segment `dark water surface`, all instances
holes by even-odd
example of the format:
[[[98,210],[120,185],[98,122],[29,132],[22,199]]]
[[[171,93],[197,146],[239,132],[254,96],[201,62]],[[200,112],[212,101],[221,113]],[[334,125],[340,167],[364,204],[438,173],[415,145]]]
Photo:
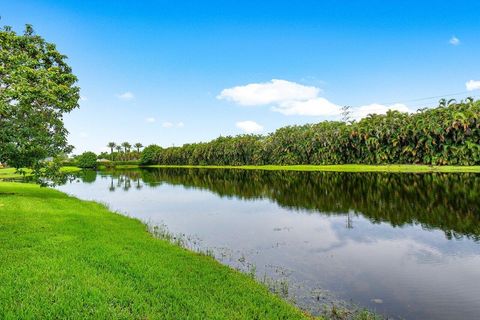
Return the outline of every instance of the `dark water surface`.
[[[83,173],[80,179],[58,188],[83,199],[92,199],[108,204],[110,208],[140,219],[151,224],[166,225],[171,232],[185,234],[199,240],[201,248],[212,250],[216,258],[224,263],[256,274],[259,279],[271,278],[281,282],[282,291],[302,307],[316,314],[337,299],[353,302],[394,318],[417,319],[480,319],[480,174],[335,173],[201,169],[137,169],[121,171]]]

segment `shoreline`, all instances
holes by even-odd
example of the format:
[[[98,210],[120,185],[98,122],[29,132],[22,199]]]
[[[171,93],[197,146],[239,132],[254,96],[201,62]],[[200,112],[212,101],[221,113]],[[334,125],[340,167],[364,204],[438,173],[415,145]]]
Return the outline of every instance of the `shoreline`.
[[[118,165],[111,168],[123,169],[146,168],[173,168],[196,169],[228,169],[251,170],[280,171],[307,171],[330,172],[379,172],[402,173],[433,173],[437,172],[442,173],[480,173],[480,166],[440,166],[418,165],[410,165],[402,164],[398,165],[394,164],[390,165],[372,165],[350,164],[344,164],[340,165],[286,165],[236,166],[216,166],[186,165]]]

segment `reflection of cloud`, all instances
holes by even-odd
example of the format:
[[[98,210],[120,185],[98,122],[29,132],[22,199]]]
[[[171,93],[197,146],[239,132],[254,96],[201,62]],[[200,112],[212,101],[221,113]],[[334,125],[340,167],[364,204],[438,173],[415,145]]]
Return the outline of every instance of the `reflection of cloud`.
[[[415,258],[415,262],[422,264],[439,264],[444,263],[446,258],[447,254],[441,252],[438,248],[434,248],[428,245],[423,244],[417,242],[409,244],[409,251],[407,252],[407,256]]]

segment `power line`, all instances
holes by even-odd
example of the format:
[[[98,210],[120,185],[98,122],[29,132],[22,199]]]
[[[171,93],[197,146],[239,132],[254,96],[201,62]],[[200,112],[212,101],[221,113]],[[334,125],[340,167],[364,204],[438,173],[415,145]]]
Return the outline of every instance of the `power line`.
[[[419,98],[412,99],[400,101],[385,102],[377,103],[378,104],[387,106],[397,104],[404,104],[410,102],[414,102],[427,101],[432,99],[436,99],[456,96],[469,93],[472,93],[472,91],[465,91],[461,92],[453,93],[448,94],[435,96]],[[420,104],[408,105],[409,108],[414,108],[425,107],[426,102],[425,104]],[[479,94],[473,95],[475,94],[471,94],[466,97],[478,98],[480,96]],[[354,105],[348,104],[353,108],[358,108],[361,106],[357,105]],[[435,101],[436,104],[439,101]]]
[[[391,102],[383,102],[379,104],[381,104],[385,105],[392,104],[400,103],[415,102],[433,99],[455,96],[468,93],[470,93],[473,91],[463,91],[461,92],[453,93],[435,96],[421,98],[417,98],[408,100]]]
[[[426,103],[423,103],[419,104],[419,103],[411,105],[407,105],[408,107],[412,109],[416,109],[424,107],[434,107],[438,105],[426,106],[426,105],[431,103],[429,102]],[[467,97],[476,98],[480,97],[480,95],[470,95]],[[432,101],[431,104],[436,103],[438,104],[438,101]],[[443,95],[442,97],[444,97]]]

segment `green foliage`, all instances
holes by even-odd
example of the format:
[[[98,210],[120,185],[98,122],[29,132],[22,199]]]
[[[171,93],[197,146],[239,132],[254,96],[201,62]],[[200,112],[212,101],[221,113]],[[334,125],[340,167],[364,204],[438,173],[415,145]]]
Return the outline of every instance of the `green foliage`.
[[[50,172],[53,167],[46,168],[43,159],[54,157],[60,153],[69,153],[72,147],[67,144],[67,132],[63,123],[63,115],[78,107],[79,88],[75,85],[77,81],[66,61],[66,56],[58,52],[54,44],[46,42],[43,38],[35,34],[31,26],[27,25],[23,34],[17,34],[8,27],[4,27],[0,32],[0,161],[16,168],[33,168],[35,175],[40,175]]]
[[[231,137],[221,137],[206,143],[187,144],[180,147],[173,147],[162,149],[153,157],[149,155],[147,164],[152,164],[151,159],[155,158],[157,164],[168,165],[229,165],[233,166],[248,165],[298,165],[307,164],[320,165],[343,164],[369,164],[373,165],[388,164],[465,165],[480,165],[480,102],[469,98],[462,102],[440,100],[438,108],[424,109],[412,114],[390,111],[384,115],[373,114],[356,122],[324,121],[316,124],[283,127],[268,136],[242,135]],[[346,121],[349,119],[349,108],[345,106],[343,114]]]
[[[106,152],[102,152],[96,157],[99,159],[105,159],[110,160],[111,155]]]
[[[132,151],[132,146],[129,142],[124,142],[120,144],[113,142],[109,142],[106,146],[110,149],[110,153],[108,156],[105,152],[102,157],[109,160],[114,161],[134,161],[139,159],[141,155],[140,150],[144,146],[138,142],[133,145],[134,149]],[[116,152],[113,152],[115,148]]]
[[[222,265],[210,257],[194,253],[151,236],[140,221],[112,213],[100,204],[79,200],[54,190],[29,184],[9,183],[0,183],[1,204],[0,209],[0,240],[0,260],[2,264],[0,275],[0,319],[7,319],[250,319],[306,319],[301,312],[272,294],[248,276]]]
[[[97,156],[95,153],[87,151],[78,156],[77,155],[76,162],[79,168],[96,168],[97,164]]]
[[[142,144],[138,142],[134,144],[135,150],[136,148],[137,153],[140,153],[140,149],[143,148],[143,144]]]
[[[162,149],[160,146],[156,145],[150,145],[146,147],[145,147],[141,154],[140,160],[140,164],[144,165],[148,165],[157,163],[158,161],[158,157]]]

